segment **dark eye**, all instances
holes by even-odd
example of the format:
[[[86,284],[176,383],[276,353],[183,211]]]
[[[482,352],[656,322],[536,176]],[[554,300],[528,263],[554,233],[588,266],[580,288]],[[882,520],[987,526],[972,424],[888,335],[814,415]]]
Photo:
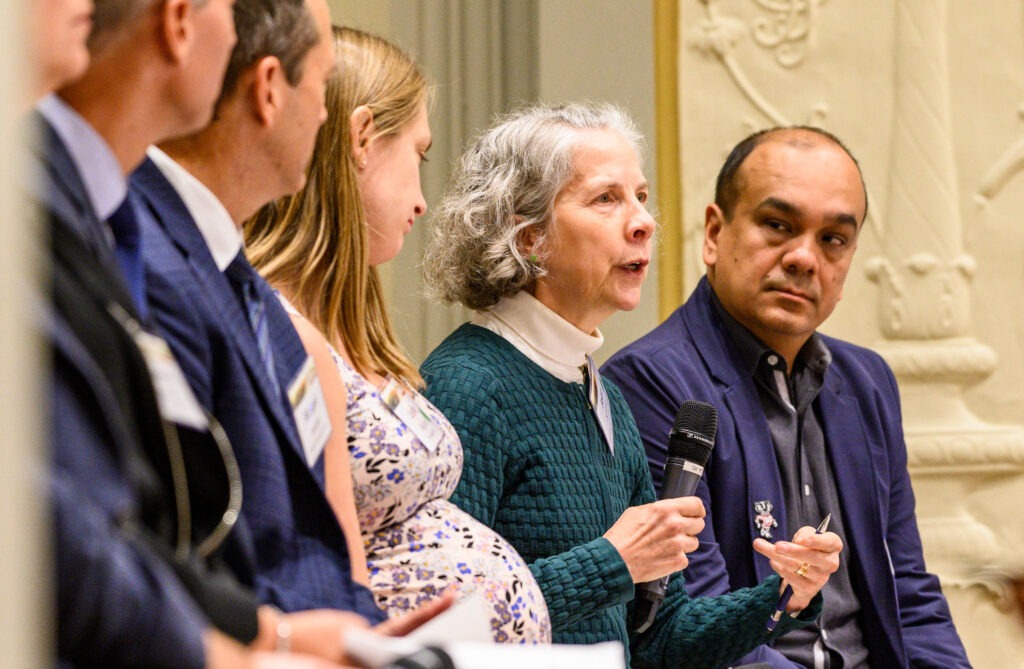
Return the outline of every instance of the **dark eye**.
[[[641,192],[637,194],[637,198],[639,202],[643,203],[647,203],[649,196],[650,195],[646,192]]]
[[[785,222],[775,219],[765,219],[763,223],[768,228],[773,231],[783,232],[788,230],[789,226]]]
[[[823,240],[826,245],[836,247],[842,247],[847,245],[847,240],[843,235],[829,233],[823,236]]]
[[[604,204],[605,203],[611,203],[614,199],[611,193],[603,193],[596,198],[596,202]]]

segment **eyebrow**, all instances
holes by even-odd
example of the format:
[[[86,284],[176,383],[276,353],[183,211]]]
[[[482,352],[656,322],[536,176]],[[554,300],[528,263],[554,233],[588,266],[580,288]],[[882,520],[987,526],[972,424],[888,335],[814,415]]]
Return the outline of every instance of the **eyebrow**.
[[[803,212],[799,207],[790,202],[774,197],[769,197],[764,200],[754,209],[754,213],[760,212],[766,209],[776,210],[786,215],[796,217],[802,216]],[[827,215],[826,218],[833,223],[852,226],[855,230],[859,228],[859,224],[854,214],[843,212]]]
[[[599,190],[608,189],[616,189],[627,190],[623,182],[617,179],[611,179],[598,176],[592,180],[582,182],[584,186],[589,189]],[[649,190],[649,184],[646,180],[641,182],[637,186],[636,191]]]

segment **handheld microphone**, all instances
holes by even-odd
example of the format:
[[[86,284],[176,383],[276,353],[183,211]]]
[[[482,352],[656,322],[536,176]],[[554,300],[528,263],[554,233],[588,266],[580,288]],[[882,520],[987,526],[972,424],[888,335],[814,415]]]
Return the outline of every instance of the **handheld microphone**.
[[[688,400],[682,404],[677,413],[673,427],[669,434],[668,455],[665,465],[663,482],[658,500],[690,496],[694,494],[714,445],[717,429],[717,411],[712,405],[703,402]],[[641,634],[652,625],[658,609],[666,595],[670,574],[657,580],[637,584],[635,591],[635,604],[632,621],[633,631]]]

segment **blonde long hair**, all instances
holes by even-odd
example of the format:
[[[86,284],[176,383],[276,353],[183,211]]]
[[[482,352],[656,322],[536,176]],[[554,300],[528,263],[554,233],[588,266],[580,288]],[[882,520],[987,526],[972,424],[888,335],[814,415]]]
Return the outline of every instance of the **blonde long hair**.
[[[382,38],[353,28],[333,27],[338,67],[325,89],[328,118],[319,133],[304,189],[265,206],[244,224],[248,258],[266,279],[290,296],[296,308],[333,343],[342,342],[356,370],[365,375],[371,372],[394,375],[421,389],[423,379],[398,342],[390,322],[377,269],[369,265],[367,224],[356,177],[357,167],[351,149],[349,119],[355,109],[364,104],[372,111],[376,138],[397,134],[415,117],[422,104],[429,102],[430,90],[422,70],[405,52]]]

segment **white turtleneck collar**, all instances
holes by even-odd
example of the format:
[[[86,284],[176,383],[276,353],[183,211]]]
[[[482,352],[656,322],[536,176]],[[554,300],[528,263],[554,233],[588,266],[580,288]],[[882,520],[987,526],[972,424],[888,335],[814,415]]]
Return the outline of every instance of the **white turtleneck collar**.
[[[508,341],[529,359],[557,378],[565,382],[583,383],[583,376],[580,366],[586,364],[586,357],[593,354],[604,342],[603,336],[598,329],[591,335],[583,332],[557,314],[526,291],[522,291],[513,296],[502,300],[491,308],[477,312],[472,320],[473,324],[489,329]]]

